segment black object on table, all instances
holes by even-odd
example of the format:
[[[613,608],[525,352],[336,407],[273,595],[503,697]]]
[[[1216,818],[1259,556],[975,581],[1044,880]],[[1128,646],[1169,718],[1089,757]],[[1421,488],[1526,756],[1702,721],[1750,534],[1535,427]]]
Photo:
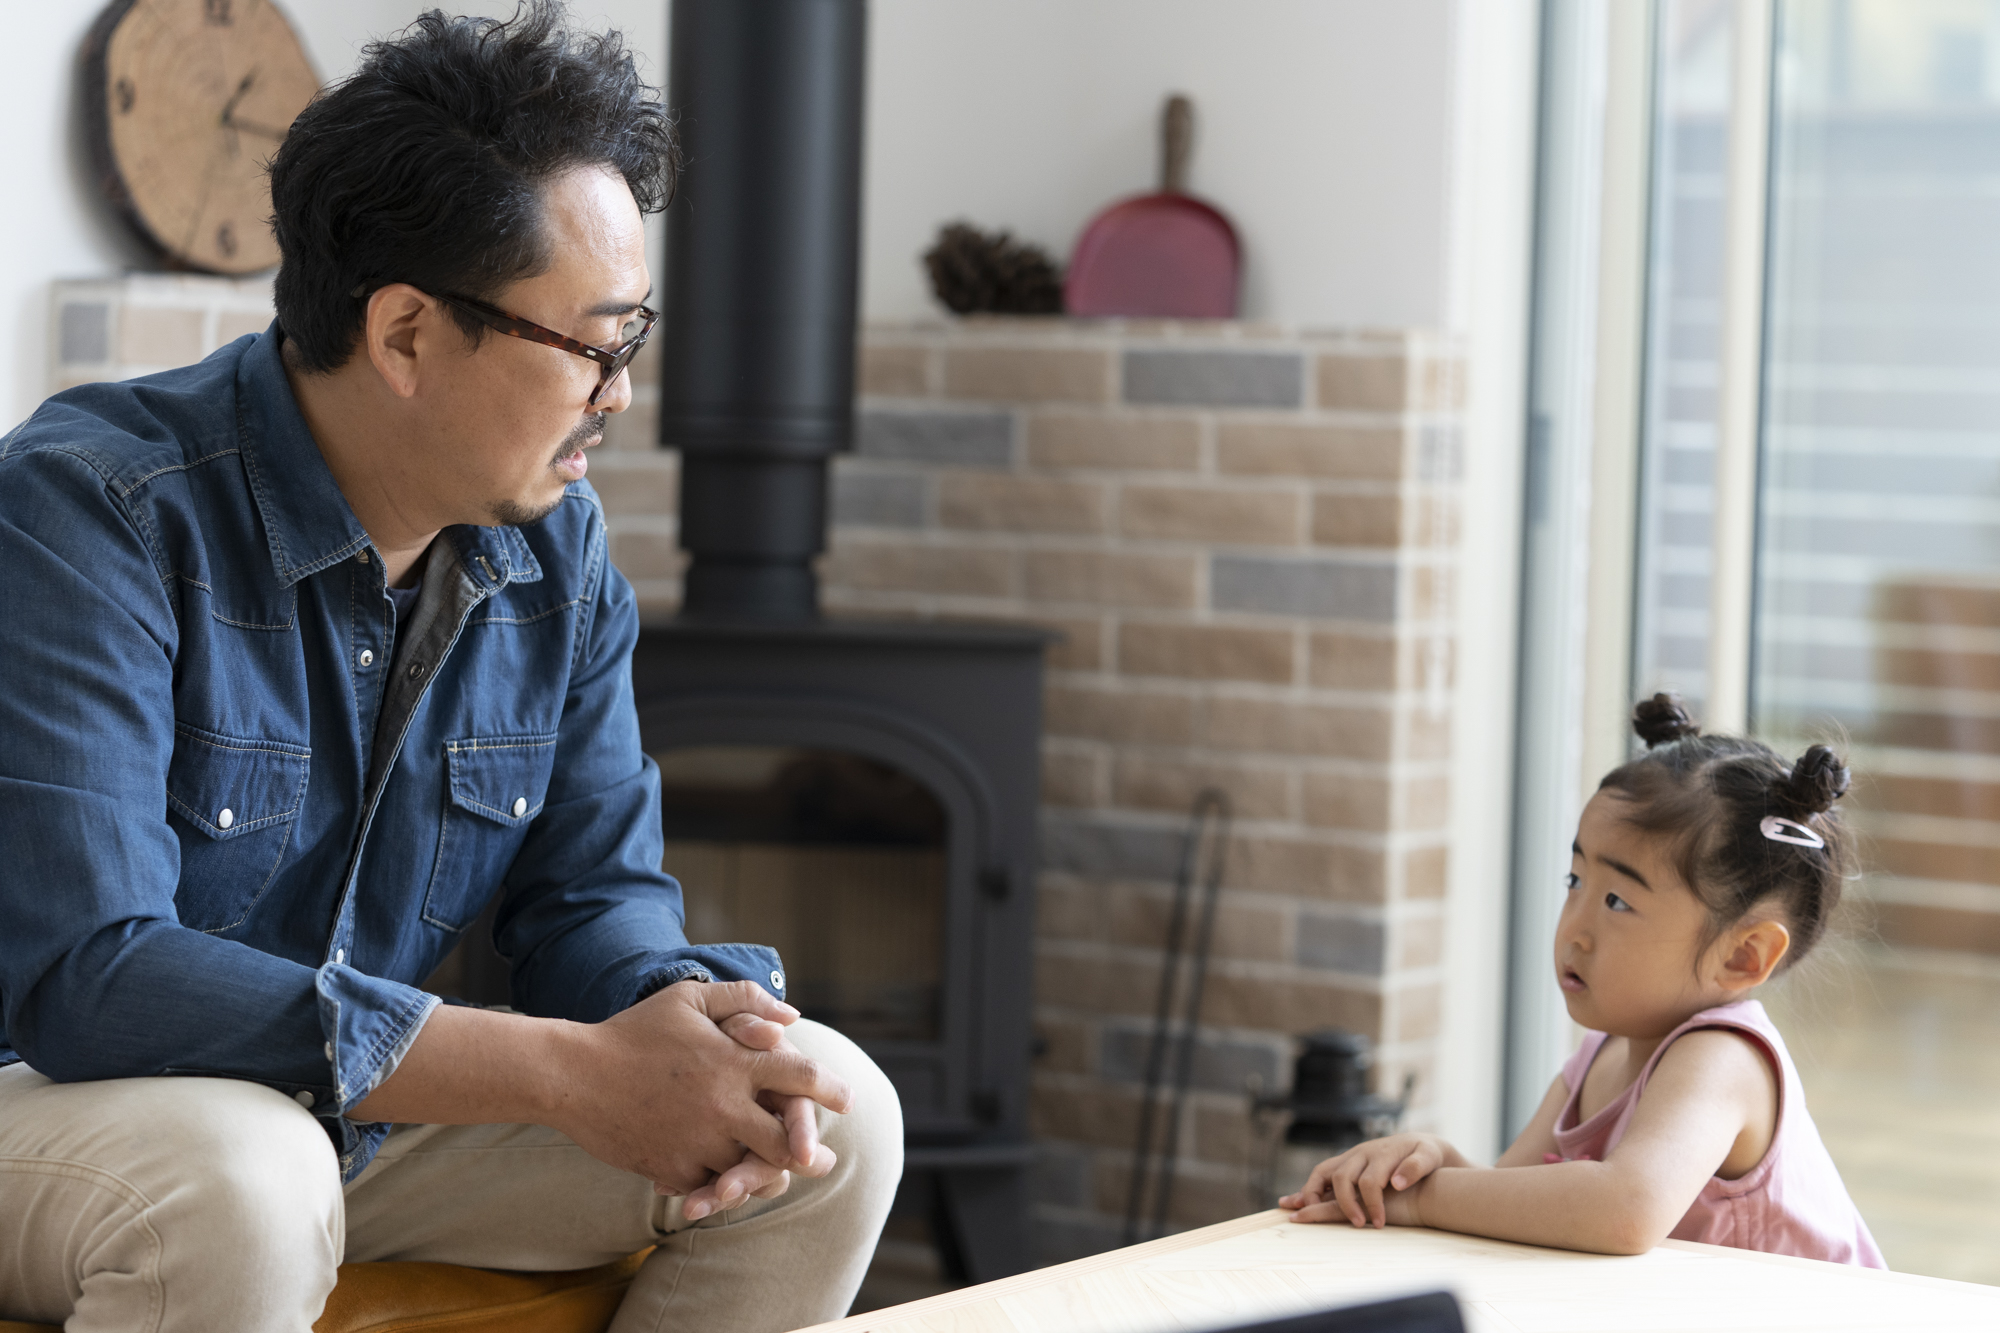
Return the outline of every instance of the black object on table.
[[[1464,1325],[1457,1302],[1449,1292],[1439,1291],[1220,1330],[1216,1333],[1464,1333]]]

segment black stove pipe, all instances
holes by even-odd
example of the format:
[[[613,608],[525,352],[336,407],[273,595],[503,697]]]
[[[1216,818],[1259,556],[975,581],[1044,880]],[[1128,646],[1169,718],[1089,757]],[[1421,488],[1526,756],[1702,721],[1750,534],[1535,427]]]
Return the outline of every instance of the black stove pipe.
[[[852,443],[866,0],[672,0],[669,90],[687,163],[678,197],[667,214],[660,439],[681,452],[680,541],[692,560],[685,574],[682,615],[689,619],[791,622],[818,616],[818,587],[811,561],[825,548],[829,457]]]

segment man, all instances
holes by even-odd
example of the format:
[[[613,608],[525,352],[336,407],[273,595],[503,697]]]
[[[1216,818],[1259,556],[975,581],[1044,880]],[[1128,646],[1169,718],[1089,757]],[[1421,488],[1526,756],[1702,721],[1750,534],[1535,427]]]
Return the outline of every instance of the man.
[[[345,1260],[422,1259],[521,1269],[588,1267],[656,1243],[613,1328],[787,1329],[845,1312],[900,1174],[901,1126],[892,1088],[855,1046],[785,1006],[782,963],[757,945],[689,946],[676,883],[661,872],[658,772],[640,750],[629,676],[637,620],[630,586],[612,567],[584,453],[631,398],[624,364],[652,324],[641,214],[664,205],[676,171],[671,126],[618,39],[570,32],[553,0],[535,0],[507,24],[428,14],[300,116],[271,167],[282,259],[273,327],[182,371],[60,394],[0,442],[0,628],[8,671],[0,718],[0,1316],[100,1329],[306,1330]],[[441,1005],[418,987],[497,893],[496,945],[512,964],[513,1012]]]

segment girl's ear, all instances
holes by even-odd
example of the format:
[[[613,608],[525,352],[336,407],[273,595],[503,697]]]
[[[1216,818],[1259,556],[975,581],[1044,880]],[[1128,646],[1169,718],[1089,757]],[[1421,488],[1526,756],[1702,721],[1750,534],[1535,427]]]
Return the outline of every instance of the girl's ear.
[[[1726,989],[1735,992],[1746,992],[1767,981],[1789,951],[1790,935],[1787,926],[1772,920],[1760,920],[1737,927],[1728,933],[1720,943],[1719,983]]]

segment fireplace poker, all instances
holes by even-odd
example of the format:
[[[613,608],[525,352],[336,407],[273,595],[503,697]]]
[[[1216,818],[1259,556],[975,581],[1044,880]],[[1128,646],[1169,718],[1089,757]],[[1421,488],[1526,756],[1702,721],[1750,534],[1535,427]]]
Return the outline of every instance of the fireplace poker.
[[[1153,1028],[1147,1054],[1144,1095],[1139,1119],[1124,1230],[1125,1245],[1139,1241],[1149,1179],[1157,1170],[1149,1231],[1156,1236],[1164,1231],[1177,1166],[1177,1141],[1185,1107],[1217,905],[1226,859],[1232,809],[1226,792],[1206,787],[1195,796],[1181,852]],[[1153,1131],[1172,1029],[1173,1002],[1183,967],[1190,903],[1198,876],[1202,884],[1203,899],[1194,938],[1183,1016],[1175,1045],[1173,1081],[1164,1135],[1156,1150]]]

